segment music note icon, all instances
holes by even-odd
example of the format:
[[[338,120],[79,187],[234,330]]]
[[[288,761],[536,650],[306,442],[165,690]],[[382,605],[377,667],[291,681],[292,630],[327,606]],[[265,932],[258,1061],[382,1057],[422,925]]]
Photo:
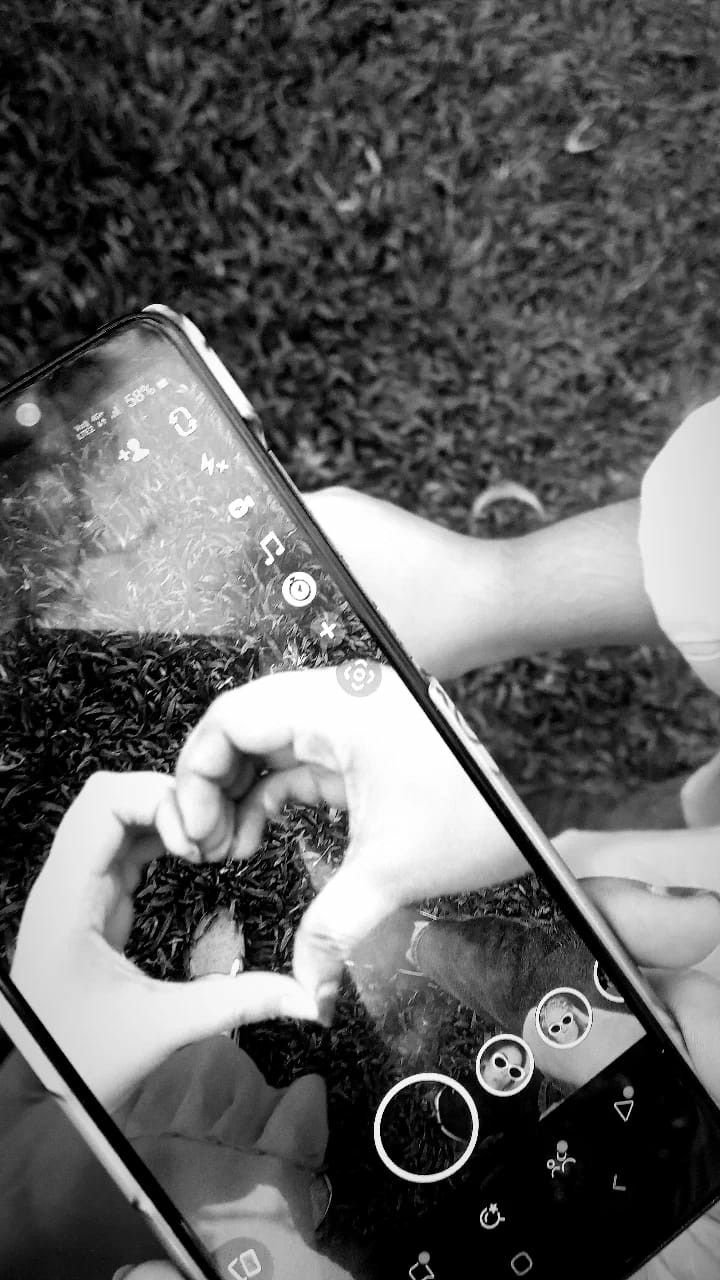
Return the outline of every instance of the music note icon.
[[[276,558],[283,554],[286,549],[274,531],[272,531],[260,540],[260,546],[266,553],[266,558],[264,563],[267,567],[272,564]],[[275,547],[273,551],[269,544],[274,541]]]

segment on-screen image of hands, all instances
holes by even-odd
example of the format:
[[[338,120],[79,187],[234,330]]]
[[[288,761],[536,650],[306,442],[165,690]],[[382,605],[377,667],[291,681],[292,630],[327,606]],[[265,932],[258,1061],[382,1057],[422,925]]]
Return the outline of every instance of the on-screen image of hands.
[[[395,909],[428,897],[474,890],[523,873],[527,869],[510,838],[398,676],[390,668],[378,667],[379,680],[370,696],[354,697],[341,685],[336,668],[280,673],[264,677],[218,696],[187,740],[176,764],[176,791],[169,791],[158,812],[158,827],[165,842],[175,854],[189,856],[195,842],[208,860],[250,857],[260,846],[268,818],[276,814],[287,800],[314,805],[325,802],[348,810],[351,838],[341,867],[306,910],[295,939],[294,974],[304,988],[317,998],[324,1020],[328,1020],[344,964],[359,941]]]
[[[93,774],[63,817],[46,862],[29,895],[21,921],[11,972],[13,981],[85,1081],[106,1107],[113,1111],[149,1073],[179,1047],[245,1023],[270,1017],[317,1018],[315,1003],[291,976],[253,972],[234,977],[210,976],[187,982],[157,981],[141,971],[123,955],[133,921],[133,895],[146,865],[165,850],[157,828],[158,810],[165,806],[165,830],[172,828],[171,808],[166,803],[176,784],[166,775],[149,773]],[[197,852],[186,848],[186,856],[197,860]]]

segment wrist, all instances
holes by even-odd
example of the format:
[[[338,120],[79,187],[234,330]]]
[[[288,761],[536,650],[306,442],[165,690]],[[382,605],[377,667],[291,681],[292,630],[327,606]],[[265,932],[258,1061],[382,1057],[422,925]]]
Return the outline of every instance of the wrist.
[[[519,652],[521,613],[518,607],[518,593],[515,580],[516,539],[483,539],[455,533],[450,555],[445,562],[446,574],[444,632],[441,676],[454,678],[476,669],[517,656]]]
[[[572,631],[555,607],[561,594],[558,585],[559,566],[554,556],[548,561],[543,543],[535,534],[499,539],[482,539],[458,535],[453,557],[456,606],[447,622],[453,622],[452,639],[445,646],[445,674],[457,676],[474,669],[535,654],[562,644],[565,629]]]

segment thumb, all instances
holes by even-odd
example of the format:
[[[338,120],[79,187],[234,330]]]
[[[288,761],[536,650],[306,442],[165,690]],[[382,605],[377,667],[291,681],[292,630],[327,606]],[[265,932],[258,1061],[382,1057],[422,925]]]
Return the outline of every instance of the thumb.
[[[638,963],[652,970],[650,977],[654,988],[674,1017],[696,1070],[705,1085],[716,1099],[720,1098],[720,1066],[718,1062],[716,1030],[720,1013],[720,986],[710,975],[692,968],[720,946],[720,901],[714,892],[683,887],[664,889],[633,880],[600,877],[583,880],[583,886]]]
[[[670,969],[685,968],[699,963],[720,945],[720,898],[712,892],[683,886],[673,887],[655,886],[636,880],[611,877],[584,878],[581,883],[638,964],[651,968]]]
[[[246,1024],[277,1018],[304,1020],[318,1020],[318,1007],[312,996],[292,976],[254,971],[236,976],[209,975],[184,983],[161,983],[165,1023],[168,1036],[175,1048]]]
[[[305,911],[295,938],[293,961],[293,971],[298,983],[315,998],[321,1021],[328,1026],[330,1022],[345,962],[360,941],[400,904],[365,872],[359,862],[348,864],[347,859]]]

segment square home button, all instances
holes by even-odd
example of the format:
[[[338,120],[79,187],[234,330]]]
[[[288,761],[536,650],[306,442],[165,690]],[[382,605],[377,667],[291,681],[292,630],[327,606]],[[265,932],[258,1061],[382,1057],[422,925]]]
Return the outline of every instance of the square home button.
[[[513,1274],[518,1277],[523,1277],[529,1274],[533,1267],[533,1260],[527,1252],[523,1251],[514,1256],[511,1260],[510,1265]]]

